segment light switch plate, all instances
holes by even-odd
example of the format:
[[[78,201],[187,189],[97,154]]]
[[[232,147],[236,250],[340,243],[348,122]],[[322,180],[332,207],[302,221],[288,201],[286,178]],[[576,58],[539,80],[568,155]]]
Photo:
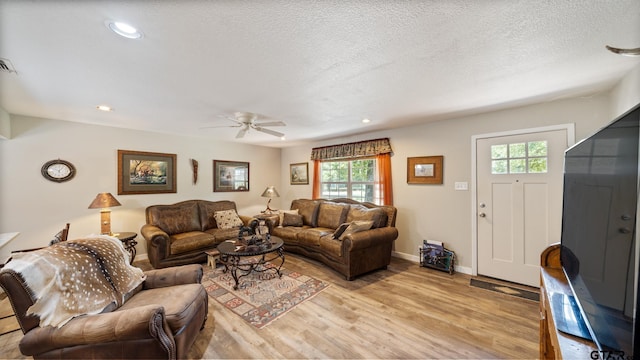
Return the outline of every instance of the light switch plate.
[[[468,183],[466,182],[455,182],[455,190],[460,191],[464,191],[468,190]]]

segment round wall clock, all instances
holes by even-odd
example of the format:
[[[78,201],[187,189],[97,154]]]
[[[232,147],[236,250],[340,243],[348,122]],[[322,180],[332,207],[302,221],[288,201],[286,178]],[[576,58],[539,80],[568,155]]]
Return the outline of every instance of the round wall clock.
[[[45,179],[56,182],[62,182],[67,181],[73,178],[76,171],[74,165],[67,161],[59,159],[53,160],[47,162],[42,166],[41,171],[42,174]]]

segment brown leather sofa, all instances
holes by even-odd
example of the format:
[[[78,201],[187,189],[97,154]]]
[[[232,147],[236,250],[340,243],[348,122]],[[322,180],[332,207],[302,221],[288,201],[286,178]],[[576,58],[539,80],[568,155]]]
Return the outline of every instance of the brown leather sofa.
[[[349,199],[318,200],[298,199],[293,201],[290,208],[297,211],[302,218],[302,223],[297,226],[290,226],[286,223],[280,224],[280,220],[276,220],[270,233],[283,239],[286,251],[301,254],[322,262],[344,275],[347,280],[352,280],[357,276],[378,269],[385,269],[390,263],[393,241],[399,236],[395,225],[397,210],[394,206],[380,206],[366,202],[359,202]],[[371,229],[349,234],[342,237],[334,238],[334,233],[341,224],[351,223],[355,221],[373,221]]]
[[[146,240],[148,257],[151,264],[154,268],[161,268],[186,264],[206,262],[207,256],[204,251],[216,248],[218,244],[226,240],[237,238],[239,227],[227,229],[220,229],[214,217],[215,213],[219,211],[230,210],[236,211],[236,204],[230,201],[189,200],[169,205],[154,205],[146,208],[146,224],[141,227],[141,234]],[[248,225],[252,218],[244,216],[239,216],[244,226]]]
[[[113,302],[100,313],[74,316],[64,324],[41,325],[41,316],[33,313],[37,299],[51,299],[70,292],[68,287],[63,287],[64,281],[51,281],[55,286],[39,288],[44,292],[37,296],[41,275],[34,281],[33,275],[27,275],[26,268],[44,266],[37,260],[41,252],[54,250],[53,260],[58,261],[66,246],[78,249],[73,240],[28,253],[28,258],[21,259],[17,253],[0,272],[0,284],[8,296],[24,336],[18,345],[22,354],[35,358],[60,359],[74,358],[82,359],[117,358],[162,358],[167,359],[186,358],[189,349],[207,319],[208,307],[208,295],[200,282],[203,275],[202,265],[194,264],[175,268],[147,271],[145,279],[122,297],[124,301],[118,308]],[[60,260],[57,267],[62,272],[48,278],[53,279],[81,277],[63,271],[87,265],[88,261],[80,265],[71,257],[70,260]],[[114,258],[112,254],[97,258],[92,251],[86,258],[94,258],[106,274],[110,267],[104,263]],[[59,302],[53,313],[62,313],[68,309],[66,301],[62,307]],[[124,254],[117,259],[129,266]],[[123,271],[113,271],[111,275],[122,277]],[[12,262],[24,264],[12,268]],[[96,291],[89,291],[93,297]]]

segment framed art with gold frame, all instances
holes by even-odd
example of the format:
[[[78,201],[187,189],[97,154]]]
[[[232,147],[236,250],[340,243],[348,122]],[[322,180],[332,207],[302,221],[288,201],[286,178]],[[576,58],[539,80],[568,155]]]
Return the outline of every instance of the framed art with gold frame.
[[[443,184],[443,156],[425,156],[421,157],[407,157],[407,184]]]
[[[294,163],[290,165],[290,185],[304,185],[309,184],[308,171],[308,163]]]
[[[124,150],[118,150],[118,195],[139,194],[173,193],[177,193],[176,174],[176,154],[159,153]]]

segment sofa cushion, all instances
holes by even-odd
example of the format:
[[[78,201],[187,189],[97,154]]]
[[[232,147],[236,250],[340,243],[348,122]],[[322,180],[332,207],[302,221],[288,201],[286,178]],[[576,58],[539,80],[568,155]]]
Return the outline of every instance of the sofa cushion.
[[[285,243],[298,243],[298,234],[305,229],[310,227],[307,226],[299,227],[288,226],[290,227],[277,227],[272,230],[272,235],[282,238]]]
[[[200,216],[201,228],[202,231],[218,227],[214,216],[215,212],[219,211],[228,210],[236,210],[235,202],[226,200],[216,201],[215,202],[203,200],[199,200],[198,204]]]
[[[210,234],[198,231],[191,231],[193,232],[188,232],[177,234],[170,236],[171,241],[170,250],[172,255],[185,253],[200,249],[211,247],[215,245],[215,238]]]
[[[320,247],[325,253],[331,257],[336,258],[342,258],[342,242],[338,240],[333,238],[333,235],[329,234],[321,237],[320,240]]]
[[[278,226],[282,227],[283,226],[284,218],[284,214],[286,213],[298,215],[299,213],[298,209],[293,209],[295,210],[280,210],[278,214],[279,219]]]
[[[238,239],[239,229],[237,228],[225,229],[221,229],[215,228],[213,229],[209,229],[205,231],[205,232],[214,236],[215,240],[216,243],[220,243],[226,240],[234,239]]]
[[[214,217],[219,229],[230,229],[238,227],[243,226],[243,222],[242,221],[235,210],[221,210],[223,211],[218,211],[214,213]]]
[[[371,229],[372,225],[373,225],[373,221],[369,220],[367,221],[355,221],[351,222],[344,232],[340,235],[339,239],[342,240],[347,236],[351,234]]]
[[[347,215],[346,222],[350,223],[354,221],[372,221],[373,223],[372,228],[378,228],[386,226],[387,222],[387,213],[381,208],[368,208],[362,205],[356,204],[351,205]]]
[[[188,284],[157,288],[144,290],[138,293],[126,302],[118,311],[138,308],[150,304],[158,304],[163,306],[165,311],[165,316],[167,323],[174,334],[188,326],[188,322],[193,320],[195,313],[206,307],[208,299],[204,287],[199,284]]]
[[[171,205],[156,205],[148,208],[148,223],[155,225],[170,235],[192,231],[197,231],[201,229],[198,212],[197,202],[190,201]]]
[[[340,224],[344,223],[346,220],[347,213],[349,209],[349,205],[329,202],[322,202],[319,206],[318,214],[317,219],[317,226],[322,227],[334,229],[338,228]]]
[[[283,214],[283,219],[282,226],[295,226],[299,227],[303,226],[303,219],[302,215],[286,213]]]
[[[308,225],[312,227],[317,227],[317,215],[319,207],[319,202],[314,200],[302,199],[298,199],[293,201],[292,202],[291,209],[298,209],[299,214],[303,216],[303,221],[304,225]]]
[[[339,239],[340,237],[348,227],[349,227],[350,223],[343,223],[337,228],[333,234],[333,238],[335,239]]]
[[[320,228],[316,227],[317,228],[308,228],[303,230],[298,233],[298,241],[301,245],[305,245],[320,246],[320,238],[324,236],[333,234],[333,229],[324,228]]]

